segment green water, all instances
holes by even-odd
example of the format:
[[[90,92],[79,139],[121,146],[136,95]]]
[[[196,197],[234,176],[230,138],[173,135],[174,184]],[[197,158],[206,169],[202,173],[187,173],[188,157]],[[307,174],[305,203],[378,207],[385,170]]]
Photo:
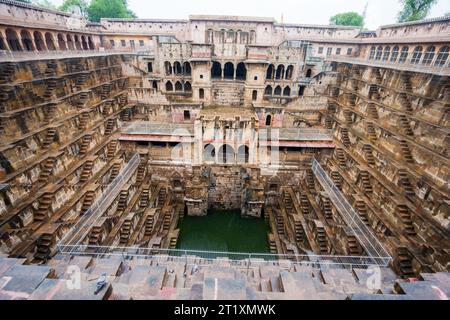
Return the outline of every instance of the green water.
[[[231,211],[209,210],[207,216],[203,217],[195,217],[185,216],[178,226],[180,230],[177,246],[178,249],[202,250],[209,251],[257,253],[270,253],[267,236],[269,229],[268,225],[263,218],[242,218],[239,210]]]

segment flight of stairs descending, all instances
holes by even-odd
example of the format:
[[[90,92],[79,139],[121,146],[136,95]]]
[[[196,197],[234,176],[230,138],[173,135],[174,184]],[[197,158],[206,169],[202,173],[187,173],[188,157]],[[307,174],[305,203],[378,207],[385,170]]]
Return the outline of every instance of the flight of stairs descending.
[[[92,135],[90,134],[88,134],[82,137],[79,150],[79,155],[85,155],[87,152],[92,139]]]
[[[325,128],[328,129],[332,129],[332,123],[333,125],[331,117],[327,116],[325,118]]]
[[[369,140],[373,141],[377,140],[377,136],[374,125],[372,123],[368,122],[366,124],[367,133]]]
[[[345,123],[349,125],[351,125],[353,123],[352,112],[348,110],[343,110],[344,117],[345,119]]]
[[[11,62],[5,62],[7,63],[2,63],[0,66],[0,84],[7,84],[11,82],[12,82],[12,77],[15,71],[15,68],[16,64]]]
[[[325,254],[328,253],[328,242],[327,237],[325,231],[325,230],[322,225],[321,227],[316,227],[316,237],[317,243],[320,249],[321,254]]]
[[[138,168],[136,180],[136,184],[140,185],[142,182],[145,176],[146,163],[141,163]]]
[[[331,220],[333,219],[333,215],[332,206],[330,199],[327,197],[322,197],[323,209],[324,214],[325,218]]]
[[[140,196],[139,203],[139,208],[144,208],[148,207],[149,202],[149,198],[150,188],[151,187],[147,186],[145,187],[144,187]]]
[[[369,89],[369,99],[376,101],[378,101],[380,100],[380,96],[378,87],[376,86],[371,86]]]
[[[80,183],[84,183],[88,181],[92,174],[93,164],[95,163],[91,160],[87,160],[83,166],[80,177],[79,182]]]
[[[413,159],[411,151],[407,142],[408,141],[402,140],[399,141],[399,142],[404,160],[408,163],[414,163],[414,159]]]
[[[119,193],[119,198],[117,207],[117,211],[123,212],[126,209],[128,201],[129,191],[127,190],[121,190],[120,195]]]
[[[399,122],[400,126],[403,131],[404,134],[409,136],[413,136],[414,134],[412,129],[411,128],[409,120],[407,119],[405,115],[399,115]]]
[[[163,231],[169,231],[170,229],[172,217],[172,213],[170,212],[168,212],[164,214],[163,223]]]
[[[335,157],[336,158],[338,163],[341,168],[346,168],[347,166],[346,162],[347,160],[344,150],[340,148],[336,148],[334,153]]]
[[[349,137],[348,133],[348,129],[346,128],[341,128],[341,140],[344,145],[344,146],[349,147],[351,143]]]
[[[56,162],[56,158],[54,157],[50,157],[46,159],[41,166],[41,170],[38,179],[38,183],[42,184],[47,182],[49,178],[52,174],[55,167]]]
[[[111,173],[109,179],[109,183],[111,183],[118,175],[120,173],[121,165],[120,163],[114,163],[111,169]]]
[[[112,159],[115,155],[117,150],[118,141],[116,140],[114,140],[110,142],[107,147],[107,157],[108,159]]]
[[[176,249],[178,238],[179,237],[173,236],[170,239],[169,248],[172,249]]]
[[[275,219],[278,235],[284,235],[285,233],[284,219],[283,218],[281,215],[277,213],[275,217]]]
[[[302,223],[298,220],[296,220],[294,225],[295,231],[295,238],[297,243],[303,243],[305,239],[305,232]]]
[[[367,144],[363,145],[363,150],[365,157],[366,160],[369,165],[375,165],[375,159],[373,153],[373,149],[371,145]]]
[[[55,105],[51,104],[45,108],[43,123],[51,123],[55,116],[56,110],[56,109]]]
[[[89,245],[100,245],[102,240],[102,227],[100,226],[93,226],[89,234],[89,239],[88,241]]]
[[[415,195],[415,193],[412,185],[411,184],[409,177],[406,171],[407,170],[401,169],[398,172],[399,177],[398,181],[398,185],[404,190],[406,196],[409,197],[414,197]]]
[[[366,193],[372,193],[373,191],[372,185],[371,182],[371,178],[370,174],[366,171],[361,171],[360,173],[361,183],[363,190]]]
[[[287,214],[293,214],[294,212],[293,204],[292,199],[289,193],[287,192],[285,192],[283,193],[284,197],[283,202],[284,200],[284,206]]]
[[[120,230],[120,245],[126,246],[129,240],[131,233],[132,225],[132,221],[129,219],[128,219],[124,221]]]
[[[94,201],[95,197],[95,191],[90,190],[88,191],[87,191],[84,197],[81,210],[81,215],[82,215],[90,208]]]
[[[415,277],[415,274],[412,263],[412,260],[409,254],[406,249],[402,248],[400,248],[396,259],[398,268],[400,272],[401,277],[404,278],[411,278]]]
[[[43,75],[42,74],[40,70],[36,64],[32,63],[30,63],[29,66],[32,73],[33,78],[39,78]]]
[[[372,78],[375,79],[375,83],[377,84],[381,84],[382,82],[382,76],[380,70],[378,68],[374,68],[372,72]]]
[[[131,110],[132,109],[128,108],[124,110],[123,111],[121,114],[121,120],[125,122],[131,121],[132,115]]]
[[[54,92],[57,86],[57,79],[50,79],[48,80],[47,81],[47,86],[46,90],[43,95],[43,98],[47,101],[51,101],[54,94]]]
[[[310,203],[307,196],[308,195],[302,194],[300,196],[300,204],[303,216],[304,215],[308,215],[310,212]]]
[[[357,200],[355,203],[355,207],[358,214],[361,219],[365,225],[369,226],[370,223],[369,223],[367,211],[367,207],[364,201],[360,200]]]
[[[38,207],[36,211],[34,213],[34,221],[40,222],[43,221],[49,217],[49,209],[54,197],[53,194],[49,193],[44,193],[40,198],[38,203]]]
[[[80,116],[79,120],[78,127],[80,130],[85,129],[89,121],[89,113],[87,112],[83,112]]]
[[[407,94],[404,93],[400,93],[398,97],[400,104],[404,109],[407,113],[412,113],[413,111],[412,105],[410,99]]]
[[[161,208],[164,206],[166,200],[167,194],[166,188],[162,187],[164,188],[161,188],[158,194],[158,197],[157,206]]]
[[[268,238],[270,253],[273,254],[277,254],[277,249],[276,242],[274,238],[273,234],[268,234]]]
[[[331,171],[331,178],[333,182],[336,186],[336,187],[342,191],[342,178],[338,171]]]
[[[402,74],[400,78],[400,87],[403,91],[408,92],[412,92],[412,87],[410,79],[410,75],[408,74]]]
[[[46,134],[44,139],[42,143],[42,148],[46,149],[47,148],[55,141],[56,135],[56,129],[52,128],[48,128],[46,132]]]
[[[356,95],[352,93],[348,93],[347,96],[347,98],[348,106],[353,107],[355,107],[356,103]]]
[[[36,242],[36,250],[34,256],[34,258],[41,261],[45,261],[50,258],[51,254],[52,246],[54,241],[52,240],[54,239],[53,235],[48,233],[45,233],[40,236]]]
[[[369,103],[367,107],[368,114],[371,118],[375,119],[379,119],[379,115],[375,104],[373,103]]]
[[[84,91],[78,95],[78,98],[75,104],[78,108],[84,108],[85,105],[89,98],[89,93]]]
[[[307,170],[306,175],[306,182],[307,186],[310,191],[310,192],[315,190],[315,186],[314,173],[313,174],[312,170]]]
[[[45,77],[51,77],[55,76],[57,72],[57,68],[58,66],[55,60],[51,60],[47,62],[46,69],[44,73]]]
[[[82,90],[82,88],[85,82],[89,80],[89,74],[85,73],[80,73],[82,74],[78,74],[77,78],[76,76],[75,84],[78,90]]]
[[[357,256],[361,255],[361,248],[355,236],[348,236],[347,239],[347,246],[349,254],[353,256]]]
[[[398,217],[402,223],[404,227],[404,230],[407,235],[412,236],[416,235],[416,232],[414,228],[411,216],[409,209],[406,205],[398,205],[397,208],[396,213]]]
[[[148,215],[145,221],[145,224],[144,235],[147,237],[151,236],[151,234],[153,230],[154,220],[154,216],[152,215]]]
[[[113,131],[114,130],[115,122],[116,122],[115,119],[109,119],[106,124],[105,130],[104,134],[106,135],[110,135]]]

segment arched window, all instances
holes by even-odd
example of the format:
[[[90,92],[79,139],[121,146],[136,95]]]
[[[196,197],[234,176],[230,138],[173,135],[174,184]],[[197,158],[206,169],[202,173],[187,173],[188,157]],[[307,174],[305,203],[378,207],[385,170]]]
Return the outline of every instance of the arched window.
[[[392,54],[390,60],[391,63],[395,63],[398,57],[399,53],[399,47],[397,46],[396,45],[393,49]]]
[[[222,76],[222,71],[221,64],[219,62],[213,61],[212,67],[211,70],[211,77],[214,78],[221,78]]]
[[[9,47],[11,51],[22,51],[22,48],[17,34],[15,30],[7,28],[5,34],[6,32],[6,37]]]
[[[24,50],[28,51],[32,51],[34,50],[34,46],[33,41],[29,32],[25,30],[22,30],[21,33],[22,42]]]
[[[183,66],[183,70],[185,75],[190,76],[191,74],[191,66],[189,62],[184,62]]]
[[[253,90],[252,93],[252,101],[256,101],[257,99],[257,90]]]
[[[6,42],[1,33],[0,35],[0,50],[6,50]]]
[[[67,49],[65,40],[62,34],[60,32],[57,36],[58,44],[59,49],[61,50],[65,50]]]
[[[270,114],[266,116],[266,118],[265,125],[267,126],[271,126],[272,121],[272,117]]]
[[[80,42],[79,37],[80,36],[76,35],[74,37],[75,46],[76,50],[82,50],[82,47]]]
[[[192,91],[192,87],[190,82],[185,82],[184,86],[184,90],[187,92],[191,92]]]
[[[381,46],[380,45],[377,49],[376,53],[375,60],[380,60],[382,56],[383,47]]]
[[[209,162],[215,162],[216,153],[214,145],[208,144],[204,146],[203,155],[203,160]]]
[[[226,62],[224,66],[224,78],[227,79],[233,79],[234,75],[234,67],[233,63],[229,62]]]
[[[166,75],[170,75],[172,74],[172,70],[171,63],[169,61],[165,61],[164,66]]]
[[[237,160],[238,163],[248,163],[249,161],[249,147],[245,145],[241,145],[238,149]]]
[[[204,89],[200,88],[202,89],[199,89],[199,99],[204,99],[205,94],[204,93]]]
[[[409,47],[406,46],[402,48],[399,59],[398,63],[399,62],[401,64],[405,63],[406,60],[408,56],[409,52]]]
[[[208,29],[206,33],[206,43],[209,44],[215,43],[214,42],[214,31],[212,29]]]
[[[171,81],[167,81],[169,82],[166,82],[166,91],[173,91],[173,85]]]
[[[75,46],[74,48],[74,44],[71,36],[69,35],[66,36],[67,42],[67,46],[69,50],[74,50]]]
[[[307,69],[306,76],[306,78],[311,78],[312,74],[312,69]]]
[[[94,44],[91,37],[92,36],[88,36],[88,46],[90,50],[94,50],[95,49]]]
[[[46,50],[45,42],[44,41],[41,33],[37,31],[36,30],[33,34],[35,41],[35,46],[38,51],[42,51]]]
[[[267,95],[272,95],[273,90],[272,85],[271,87],[270,85],[266,87],[265,90],[264,94]]]
[[[177,75],[182,74],[182,70],[181,63],[177,61],[175,63],[174,61],[173,68],[173,73]]]
[[[227,144],[220,146],[218,154],[220,164],[221,163],[227,164],[230,163],[234,163],[234,159],[235,153],[233,147]]]
[[[278,79],[282,79],[284,75],[284,71],[285,69],[284,65],[279,65],[277,68],[276,73],[276,77],[274,78]]]
[[[293,69],[295,68],[291,65],[290,64],[286,70],[286,79],[290,79],[288,80],[292,79],[293,73]]]
[[[158,89],[158,82],[155,80],[153,80],[152,83],[152,88],[156,90]]]
[[[86,39],[86,38],[83,34],[81,37],[82,46],[83,50],[88,50],[88,45]]]
[[[373,60],[375,56],[375,50],[376,50],[374,46],[372,46],[370,50],[369,60]]]
[[[274,65],[270,64],[267,70],[266,75],[266,79],[271,80],[273,79],[274,75]]]
[[[283,96],[290,96],[291,92],[291,90],[289,86],[288,86],[284,88],[283,92]]]
[[[418,46],[414,49],[413,54],[411,59],[411,63],[414,64],[418,64],[420,61],[422,54],[423,48],[420,46]]]
[[[299,96],[303,96],[304,95],[305,87],[306,86],[299,86]]]
[[[280,86],[277,86],[274,91],[274,95],[277,96],[281,96],[282,90]]]
[[[443,66],[445,65],[449,55],[449,48],[450,47],[446,46],[440,49],[438,54],[434,65],[437,66]]]
[[[429,46],[426,50],[424,57],[422,61],[422,64],[426,65],[430,65],[432,62],[434,58],[435,54],[435,50],[436,50],[435,46]]]
[[[51,33],[47,32],[46,34],[45,32],[45,39],[46,45],[48,50],[56,50],[54,43],[53,37]]]
[[[247,70],[245,64],[242,62],[237,65],[236,74],[236,79],[241,80],[246,80]]]
[[[388,61],[390,54],[390,48],[391,50],[390,46],[388,46],[384,48],[384,51],[382,61],[386,62],[387,61]]]
[[[183,89],[183,87],[180,81],[177,81],[175,84],[175,91],[182,91]]]
[[[255,44],[256,42],[256,32],[253,30],[251,30],[250,33],[250,42],[251,44]]]

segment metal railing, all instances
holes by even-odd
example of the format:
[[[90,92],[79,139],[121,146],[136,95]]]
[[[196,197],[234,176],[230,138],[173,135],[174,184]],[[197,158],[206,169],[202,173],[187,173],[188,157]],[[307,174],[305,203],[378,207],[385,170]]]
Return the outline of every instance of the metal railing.
[[[140,163],[140,156],[136,153],[127,164],[125,168],[113,181],[106,189],[99,198],[84,214],[72,228],[59,242],[57,246],[61,252],[69,253],[67,249],[79,251],[78,246],[81,241],[86,237],[90,230],[101,217],[102,215],[112,203],[119,194],[122,188],[129,179],[130,179]]]
[[[154,248],[132,247],[106,246],[83,245],[67,245],[60,247],[60,252],[102,258],[114,256],[120,256],[126,259],[134,257],[142,258],[167,260],[183,262],[187,262],[195,260],[195,264],[213,264],[219,259],[224,258],[233,265],[273,265],[278,266],[288,261],[299,264],[306,265],[318,268],[328,266],[347,268],[366,268],[374,265],[383,266],[387,265],[385,260],[381,258],[362,256],[347,256],[304,254],[273,254],[232,252],[210,251],[179,249],[166,249]]]
[[[340,213],[345,222],[351,229],[361,245],[369,256],[368,258],[373,259],[374,263],[378,264],[377,262],[382,261],[384,266],[388,264],[392,258],[377,238],[363,221],[355,210],[346,199],[339,189],[336,186],[317,160],[313,158],[312,163],[312,170],[318,180],[329,196],[332,202]]]
[[[443,66],[425,65],[421,63],[415,64],[410,63],[409,59],[403,63],[392,63],[389,61],[375,60],[371,60],[360,58],[355,57],[337,56],[329,56],[325,59],[332,62],[334,61],[353,64],[357,64],[370,66],[382,68],[387,68],[399,70],[431,74],[445,76],[450,76],[450,67],[446,65]]]

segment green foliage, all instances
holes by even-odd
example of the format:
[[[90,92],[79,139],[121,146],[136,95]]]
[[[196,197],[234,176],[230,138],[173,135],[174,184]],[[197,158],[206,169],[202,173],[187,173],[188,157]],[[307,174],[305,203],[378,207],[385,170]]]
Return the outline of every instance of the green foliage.
[[[404,22],[420,20],[425,18],[428,14],[432,6],[436,4],[437,0],[400,0],[402,4],[402,9],[398,15],[398,22]]]
[[[79,13],[83,16],[87,16],[88,1],[84,0],[64,0],[64,1],[61,6],[58,7],[58,10],[72,13],[76,10],[79,10]]]
[[[133,18],[137,16],[127,7],[127,0],[92,0],[91,3],[87,9],[89,20],[96,22],[99,22],[101,18]]]
[[[44,8],[56,10],[56,6],[49,0],[32,0],[31,3],[33,4]]]
[[[343,13],[337,14],[330,18],[330,24],[333,25],[356,26],[360,26],[361,28],[364,24],[364,17],[359,14],[355,12],[347,12]]]

